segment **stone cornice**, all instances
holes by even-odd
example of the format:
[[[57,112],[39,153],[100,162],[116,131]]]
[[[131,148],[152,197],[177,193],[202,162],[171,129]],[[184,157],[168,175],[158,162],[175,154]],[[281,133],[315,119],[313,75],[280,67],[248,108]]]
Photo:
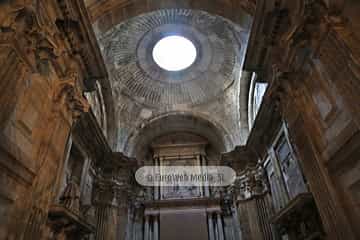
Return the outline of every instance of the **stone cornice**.
[[[91,111],[82,115],[74,127],[73,132],[73,136],[78,139],[81,145],[85,147],[86,146],[93,146],[90,148],[86,148],[89,152],[93,159],[96,159],[98,163],[101,163],[105,157],[111,153],[111,149],[103,133],[103,132],[95,118],[95,117]]]

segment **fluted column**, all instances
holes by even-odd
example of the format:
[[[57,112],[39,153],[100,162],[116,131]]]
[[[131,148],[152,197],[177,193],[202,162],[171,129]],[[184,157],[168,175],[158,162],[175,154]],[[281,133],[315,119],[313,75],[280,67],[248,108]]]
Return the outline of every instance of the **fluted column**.
[[[154,237],[153,234],[154,236],[153,229],[153,225],[151,222],[150,227],[149,240],[153,240],[154,238]]]
[[[243,236],[242,238],[242,231],[241,226],[239,221],[239,217],[237,208],[234,203],[234,205],[231,208],[235,231],[235,239],[236,239],[242,240]]]
[[[228,216],[223,216],[224,226],[224,235],[226,240],[235,240],[235,228],[232,216],[230,215],[226,215]]]
[[[97,220],[96,225],[96,230],[95,239],[98,240],[116,240],[116,228],[115,230],[116,223],[113,222],[116,215],[116,209],[113,208],[115,207],[109,206],[104,205],[102,206],[97,206],[96,209],[96,216]]]
[[[97,205],[96,208],[96,230],[95,239],[98,240],[116,240],[117,236],[116,237],[117,229],[117,210],[116,206],[106,205]]]
[[[118,214],[118,203],[114,189],[113,190],[114,186],[111,184],[106,184],[102,182],[96,182],[96,189],[94,192],[94,203],[96,214],[96,227],[95,240],[116,240],[117,236]]]
[[[133,222],[134,222],[133,220],[134,216],[133,218],[134,211],[133,207],[130,207],[128,210],[128,222],[126,228],[125,240],[131,240],[132,238],[132,234]]]
[[[212,213],[208,213],[207,219],[208,221],[208,226],[209,236],[209,240],[215,240],[215,236],[214,225],[213,220]]]
[[[133,229],[133,236],[132,240],[142,240],[144,239],[143,228],[143,216],[140,209],[136,209],[135,215],[135,219]]]
[[[214,224],[215,228],[214,227],[215,232],[214,230],[215,236],[215,240],[219,240],[219,233],[217,225],[218,226],[216,219],[215,220]]]
[[[144,236],[144,240],[149,240],[150,232],[150,228],[149,217],[150,219],[149,215],[146,215],[145,218],[145,223]]]
[[[218,236],[219,234],[218,239],[219,240],[224,240],[224,232],[222,220],[221,213],[219,212],[220,213],[216,213],[217,220]]]
[[[153,226],[153,231],[154,229],[153,234],[153,240],[159,240],[159,215],[155,215],[154,217]]]

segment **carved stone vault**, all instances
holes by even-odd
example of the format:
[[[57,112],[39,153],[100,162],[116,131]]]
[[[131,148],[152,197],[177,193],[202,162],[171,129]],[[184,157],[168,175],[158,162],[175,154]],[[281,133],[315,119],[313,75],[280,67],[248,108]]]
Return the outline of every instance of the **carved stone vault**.
[[[185,112],[194,116],[204,116],[211,124],[218,123],[232,139],[227,147],[229,149],[235,144],[239,144],[239,125],[238,102],[241,67],[248,36],[248,30],[224,18],[210,14],[206,12],[186,9],[163,9],[132,18],[113,27],[108,32],[97,35],[100,46],[110,77],[118,125],[118,150],[126,150],[127,140],[135,133],[137,128],[145,126],[152,119],[173,112]],[[153,61],[152,52],[155,44],[165,36],[178,35],[186,37],[193,42],[197,50],[197,57],[193,65],[183,71],[171,72],[162,69]]]

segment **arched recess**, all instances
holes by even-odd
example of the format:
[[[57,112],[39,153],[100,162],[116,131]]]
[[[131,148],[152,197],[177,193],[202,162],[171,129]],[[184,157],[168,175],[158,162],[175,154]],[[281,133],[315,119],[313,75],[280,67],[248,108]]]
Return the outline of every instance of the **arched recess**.
[[[159,137],[176,132],[186,132],[195,134],[206,138],[212,146],[219,152],[225,152],[231,150],[234,146],[229,133],[219,124],[213,121],[209,121],[206,117],[198,114],[195,115],[188,112],[171,112],[154,118],[150,120],[145,124],[134,134],[128,139],[125,145],[125,153],[130,156],[135,157],[140,160],[145,156],[153,140]]]

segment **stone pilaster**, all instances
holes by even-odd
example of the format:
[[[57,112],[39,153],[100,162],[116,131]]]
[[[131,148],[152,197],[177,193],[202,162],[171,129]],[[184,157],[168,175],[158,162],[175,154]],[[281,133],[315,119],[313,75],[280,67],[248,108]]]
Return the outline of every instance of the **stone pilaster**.
[[[88,20],[82,12],[84,6],[77,1],[58,1],[54,2],[25,0],[4,2],[0,3],[0,82],[0,132],[1,138],[0,149],[1,169],[7,169],[4,173],[1,183],[2,189],[1,195],[10,202],[6,206],[5,220],[1,224],[0,238],[9,239],[40,239],[48,237],[48,226],[46,226],[49,210],[56,198],[65,158],[64,153],[73,124],[83,111],[87,111],[88,107],[86,100],[82,96],[87,80],[93,78],[88,70],[98,68],[86,61],[91,58],[95,59],[93,42],[89,41],[92,29],[87,29]],[[68,28],[66,32],[56,24],[60,22],[67,22],[71,18],[72,26],[77,26],[76,30]],[[75,38],[82,39],[78,42],[69,43]],[[97,78],[102,74],[96,73]],[[23,143],[18,139],[24,139]]]
[[[93,202],[96,210],[96,227],[95,240],[117,240],[117,235],[118,211],[119,203],[117,199],[117,194],[116,183],[109,181],[104,181],[100,180],[95,183],[95,187],[94,196]]]
[[[346,166],[355,166],[354,157],[358,144],[356,139],[359,134],[359,113],[358,106],[354,108],[354,102],[359,102],[359,50],[357,46],[360,42],[345,19],[339,15],[335,16],[315,0],[302,3],[306,9],[281,37],[284,41],[271,49],[285,53],[280,56],[275,51],[269,52],[269,56],[273,61],[268,63],[270,68],[275,66],[270,83],[270,94],[273,100],[277,101],[278,108],[289,127],[289,135],[293,142],[305,175],[319,211],[326,234],[332,239],[357,239],[360,235],[357,223],[360,218],[359,214],[352,210],[357,207],[354,201],[343,201],[355,196],[354,190],[340,176],[352,176]],[[352,182],[360,181],[353,178]],[[291,13],[294,9],[288,9]],[[346,152],[347,156],[342,155]]]
[[[234,189],[235,199],[237,209],[233,209],[237,212],[233,215],[236,216],[237,220],[240,224],[235,235],[235,239],[258,239],[262,238],[267,239],[274,239],[274,233],[269,221],[271,216],[270,211],[271,207],[269,200],[269,196],[266,180],[262,166],[258,165],[258,166],[246,168],[237,178]],[[234,206],[230,206],[230,210],[231,212]]]

